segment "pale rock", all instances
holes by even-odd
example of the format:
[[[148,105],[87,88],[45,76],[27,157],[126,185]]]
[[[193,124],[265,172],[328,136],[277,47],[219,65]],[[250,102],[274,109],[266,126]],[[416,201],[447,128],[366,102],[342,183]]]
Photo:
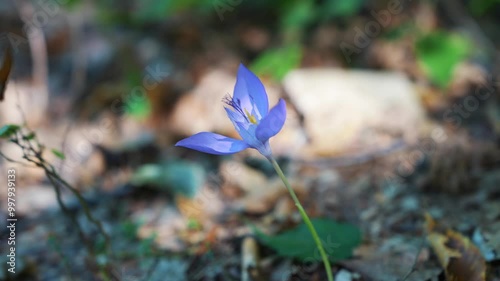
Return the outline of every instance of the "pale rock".
[[[391,72],[358,71],[348,71],[340,69],[301,69],[290,72],[284,79],[284,87],[290,98],[297,108],[305,117],[305,129],[311,142],[301,151],[306,156],[329,156],[351,154],[381,149],[388,146],[397,139],[401,138],[408,142],[412,142],[416,140],[420,126],[425,119],[424,112],[411,83],[403,74]]]
[[[59,208],[57,201],[55,192],[52,186],[41,186],[32,185],[28,186],[24,186],[16,189],[16,198],[22,198],[22,200],[16,200],[16,216],[28,216],[38,214],[42,211],[51,208]],[[68,200],[62,200],[66,202]]]
[[[9,81],[5,90],[5,98],[0,104],[0,120],[1,124],[20,124],[27,123],[31,128],[35,128],[46,122],[47,110],[49,104],[48,95],[44,88],[33,82],[27,81]]]

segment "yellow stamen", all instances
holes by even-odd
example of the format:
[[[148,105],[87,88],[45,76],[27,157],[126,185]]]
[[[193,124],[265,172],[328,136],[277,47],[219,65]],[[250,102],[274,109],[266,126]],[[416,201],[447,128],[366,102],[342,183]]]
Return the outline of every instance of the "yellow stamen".
[[[249,121],[253,124],[257,124],[257,122],[256,118],[245,109],[244,110],[246,115]]]

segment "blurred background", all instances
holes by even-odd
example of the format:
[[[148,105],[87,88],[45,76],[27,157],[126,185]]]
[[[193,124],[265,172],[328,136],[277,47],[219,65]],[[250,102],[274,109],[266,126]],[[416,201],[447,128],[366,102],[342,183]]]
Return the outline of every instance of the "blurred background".
[[[499,196],[500,170],[499,45],[500,1],[362,0],[301,1],[189,0],[1,0],[0,5],[0,58],[4,75],[10,57],[13,65],[0,81],[6,88],[0,106],[0,125],[13,124],[24,125],[35,132],[39,142],[48,148],[43,155],[63,178],[84,196],[94,216],[100,220],[112,239],[113,258],[103,253],[103,243],[75,196],[66,189],[61,194],[71,213],[75,214],[96,255],[90,257],[70,220],[60,211],[52,185],[42,170],[0,159],[2,177],[11,166],[17,170],[18,262],[16,276],[0,271],[0,280],[326,280],[320,263],[307,263],[266,239],[295,227],[301,218],[267,161],[251,150],[231,156],[212,156],[173,146],[177,140],[205,130],[238,137],[223,109],[222,97],[232,95],[238,66],[241,62],[260,77],[266,87],[272,107],[281,97],[287,101],[287,120],[284,128],[270,143],[309,214],[351,224],[362,236],[333,264],[337,280],[401,280],[409,270],[408,280],[455,280],[449,276],[470,276],[459,280],[499,280],[500,216]],[[457,267],[475,267],[476,275],[459,274],[440,258],[451,254],[427,237],[434,231],[424,219],[424,212],[440,221],[444,229],[455,229],[464,243],[470,239],[476,247],[461,252],[473,258]],[[4,155],[22,162],[23,150],[7,139],[1,139],[0,149]],[[7,218],[7,190],[1,190],[0,220]],[[7,230],[2,230],[2,267],[5,259]],[[243,257],[255,265],[250,275]],[[269,236],[255,235],[255,226]],[[442,231],[439,237],[453,239]],[[296,247],[285,243],[282,248]]]

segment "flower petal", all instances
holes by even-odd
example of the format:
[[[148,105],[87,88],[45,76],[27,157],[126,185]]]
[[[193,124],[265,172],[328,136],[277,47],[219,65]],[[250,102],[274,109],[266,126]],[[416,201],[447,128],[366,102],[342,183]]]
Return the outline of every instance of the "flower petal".
[[[269,114],[262,119],[257,127],[255,132],[256,136],[259,141],[264,142],[278,133],[282,128],[285,122],[286,118],[286,104],[284,100],[280,99],[277,105],[276,105],[270,110]]]
[[[256,149],[262,154],[267,157],[271,157],[271,150],[268,142],[262,142],[258,140],[255,133],[257,125],[250,123],[246,120],[237,112],[231,110],[225,107],[225,109],[229,118],[232,122],[235,128],[242,138],[244,142],[246,142],[248,146]],[[243,119],[243,122],[240,122],[239,119]]]
[[[223,108],[225,109],[229,119],[233,122],[246,122],[246,121],[245,117],[240,114],[240,113],[233,110],[229,108],[225,107]]]
[[[251,146],[255,146],[258,141],[255,136],[254,130],[255,132],[255,126],[248,122],[236,112],[233,111],[227,108],[225,108],[226,111],[229,118],[232,122],[234,127],[239,134],[245,142]]]
[[[207,132],[202,132],[196,134],[192,136],[177,142],[175,146],[179,146],[188,148],[202,152],[211,154],[220,155],[232,154],[243,150],[249,147],[244,141],[231,138],[218,134]]]
[[[240,64],[237,75],[237,79],[234,90],[233,99],[241,102],[241,106],[249,111],[249,113],[256,115],[257,120],[261,119],[267,115],[269,107],[268,101],[268,97],[264,87],[262,83],[256,75],[249,70],[242,64]]]

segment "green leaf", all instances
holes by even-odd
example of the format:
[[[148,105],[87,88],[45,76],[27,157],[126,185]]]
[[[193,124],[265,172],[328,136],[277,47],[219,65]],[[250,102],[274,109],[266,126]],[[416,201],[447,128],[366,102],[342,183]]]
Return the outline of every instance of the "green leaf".
[[[190,230],[200,230],[202,229],[202,225],[197,219],[193,218],[189,218],[187,224],[187,228]]]
[[[119,225],[121,233],[123,234],[123,237],[128,238],[126,239],[132,240],[136,239],[137,234],[140,227],[140,224],[134,222],[129,220],[126,220]]]
[[[356,227],[346,223],[340,223],[329,219],[319,218],[311,220],[323,244],[323,246],[331,262],[333,262],[351,257],[353,251],[361,242],[361,231]],[[300,259],[301,261],[321,260],[321,258],[314,241],[306,225],[303,223],[295,228],[274,236],[269,236],[257,230],[256,235],[265,245],[275,250],[281,256]]]
[[[132,183],[139,185],[146,185],[160,189],[166,189],[176,194],[181,194],[186,197],[191,198],[195,196],[205,180],[206,174],[202,166],[196,163],[184,161],[171,161],[161,165],[157,164],[149,164],[141,166],[134,174],[132,178]]]
[[[33,132],[30,132],[28,135],[24,136],[23,135],[23,140],[31,140],[35,138],[36,136],[37,135]]]
[[[434,83],[443,88],[448,85],[452,78],[455,67],[468,56],[472,48],[472,44],[470,40],[458,34],[441,31],[437,31],[428,34],[419,39],[416,44],[416,52],[418,61],[426,73]]]
[[[282,27],[286,30],[290,30],[301,29],[305,27],[314,20],[316,14],[315,9],[315,5],[313,1],[309,0],[300,0],[298,1],[290,2],[288,6],[284,8],[281,20]]]
[[[254,61],[250,67],[252,71],[258,75],[269,76],[277,81],[281,81],[290,70],[297,68],[300,64],[302,56],[302,51],[299,45],[291,45],[289,46],[270,50],[266,51],[262,54]]]
[[[162,179],[162,169],[161,165],[155,164],[147,164],[140,167],[134,173],[131,182],[136,185],[143,185],[160,186],[163,184]]]
[[[324,6],[321,10],[324,19],[329,19],[342,17],[344,18],[352,16],[359,12],[363,5],[365,0],[353,0],[349,1],[341,0],[333,0],[331,1],[326,1]]]
[[[20,128],[20,126],[11,124],[7,125],[4,125],[4,126],[0,128],[0,138],[8,138],[12,135],[16,133]]]
[[[65,154],[62,152],[56,149],[51,149],[51,150],[54,155],[62,160],[66,159],[65,158]]]
[[[145,97],[135,97],[126,101],[126,112],[130,115],[139,119],[143,119],[149,116],[151,112],[151,105],[149,101],[150,100]]]
[[[193,12],[213,11],[214,1],[210,0],[142,0],[137,2],[138,6],[135,10],[134,8],[133,16],[137,22],[147,22],[162,21],[171,16],[190,9]],[[222,4],[228,7],[230,10],[235,8],[230,2],[226,3],[223,0]]]
[[[145,22],[157,21],[163,18],[166,18],[170,11],[172,5],[171,1],[157,0],[145,0],[141,2],[135,10],[135,16],[138,21]]]

